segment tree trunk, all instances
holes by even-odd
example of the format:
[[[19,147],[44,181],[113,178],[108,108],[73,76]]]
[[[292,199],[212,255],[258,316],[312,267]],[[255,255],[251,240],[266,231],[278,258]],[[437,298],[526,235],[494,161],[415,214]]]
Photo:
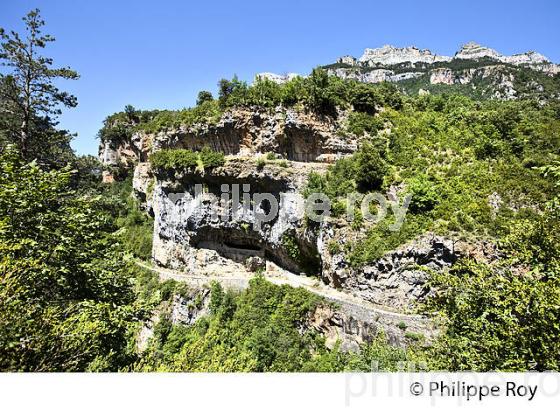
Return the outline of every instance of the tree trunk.
[[[22,122],[20,130],[20,147],[21,153],[24,158],[26,158],[27,145],[28,137],[28,124],[29,122],[27,117],[25,116]]]

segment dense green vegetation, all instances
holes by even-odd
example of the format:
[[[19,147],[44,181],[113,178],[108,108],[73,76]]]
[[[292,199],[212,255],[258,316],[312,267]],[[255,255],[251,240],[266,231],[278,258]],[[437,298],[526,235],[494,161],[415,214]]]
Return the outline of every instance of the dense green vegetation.
[[[550,101],[544,105],[532,99],[511,102],[481,101],[458,95],[407,97],[388,84],[368,85],[327,76],[323,70],[316,70],[307,78],[296,78],[281,85],[263,79],[250,86],[236,78],[220,81],[217,100],[208,92],[200,92],[196,107],[179,111],[138,111],[131,106],[107,119],[99,137],[117,144],[138,129],[153,132],[181,126],[216,123],[225,109],[234,106],[257,106],[267,110],[280,105],[312,110],[322,115],[337,116],[340,108],[350,111],[342,132],[364,137],[360,148],[353,156],[337,161],[325,175],[310,174],[306,193],[322,191],[332,199],[334,216],[342,214],[348,193],[385,192],[391,185],[412,196],[406,221],[399,231],[390,231],[391,218],[369,227],[357,210],[352,226],[361,240],[327,244],[330,254],[345,252],[354,267],[366,264],[427,230],[473,242],[487,240],[497,245],[499,258],[487,265],[464,257],[449,272],[431,273],[433,295],[422,309],[436,313],[441,320],[441,336],[430,346],[424,346],[421,336],[398,326],[413,344],[405,350],[389,346],[383,335],[363,346],[360,354],[341,352],[339,346],[328,350],[322,337],[307,324],[310,317],[325,301],[302,289],[273,285],[258,275],[246,290],[237,293],[212,285],[208,313],[190,327],[171,323],[169,304],[179,295],[198,309],[204,301],[198,292],[174,281],[161,282],[156,274],[135,265],[134,259],[150,259],[153,223],[132,197],[130,179],[107,186],[100,185],[100,164],[92,157],[76,157],[69,148],[70,134],[54,128],[59,105],[75,106],[75,98],[53,86],[54,80],[77,78],[75,71],[51,68],[51,60],[35,54],[52,39],[41,35],[42,22],[37,10],[26,16],[27,39],[2,32],[0,59],[7,67],[0,80],[0,370],[73,371],[163,370],[168,371],[316,371],[369,370],[374,359],[382,370],[397,370],[399,361],[426,361],[432,370],[560,370],[560,104]],[[223,165],[224,155],[205,148],[199,152],[163,149],[150,157],[155,169],[210,168]],[[155,311],[162,314],[146,350],[141,354],[135,346],[139,328]],[[287,253],[295,260],[303,257],[293,237],[282,239]],[[36,95],[26,95],[25,87],[32,83]]]
[[[273,285],[261,277],[255,277],[248,289],[239,293],[223,290],[217,282],[211,287],[210,314],[200,319],[192,326],[172,325],[165,316],[158,324],[150,345],[134,369],[145,371],[209,371],[232,372],[263,371],[315,371],[370,370],[372,361],[377,361],[380,370],[397,370],[399,362],[411,361],[417,357],[413,350],[404,350],[389,346],[382,335],[365,348],[361,354],[342,353],[337,346],[332,350],[326,349],[323,338],[311,329],[302,330],[306,319],[322,301],[302,288]]]
[[[363,264],[378,258],[382,253],[427,230],[458,237],[503,238],[518,221],[532,221],[544,209],[545,203],[559,192],[550,179],[545,178],[538,168],[558,161],[560,154],[560,121],[557,105],[550,104],[542,108],[533,101],[505,102],[488,101],[478,102],[459,96],[425,96],[407,100],[399,111],[387,109],[374,119],[391,127],[391,133],[375,133],[354,156],[337,162],[323,178],[312,174],[308,184],[308,191],[321,191],[330,196],[337,209],[344,210],[346,194],[358,191],[364,193],[373,190],[385,191],[391,185],[406,187],[401,196],[412,194],[408,215],[402,229],[395,233],[387,229],[390,221],[376,225],[362,242],[347,244],[352,263]],[[500,198],[501,206],[494,210],[488,201],[492,194]]]
[[[487,57],[479,59],[453,59],[449,61],[430,64],[422,64],[416,63],[413,71],[408,63],[395,64],[389,67],[379,64],[371,66],[354,66],[342,63],[336,63],[320,67],[325,70],[334,69],[342,69],[355,74],[365,73],[379,69],[391,69],[395,74],[413,72],[418,76],[397,82],[397,88],[407,95],[416,97],[421,89],[435,95],[448,94],[462,95],[478,100],[493,98],[496,92],[502,92],[500,84],[496,79],[502,77],[507,79],[510,75],[513,79],[513,87],[518,98],[545,101],[557,101],[560,94],[560,75],[551,76],[543,72],[529,68],[501,62],[498,68],[495,60]],[[473,75],[470,82],[465,84],[432,84],[430,80],[431,71],[438,68],[450,70],[457,75]],[[488,75],[482,69],[494,70],[494,75]]]
[[[142,318],[142,310],[136,303],[131,283],[131,267],[123,250],[112,237],[114,230],[111,221],[100,209],[100,199],[75,196],[69,185],[72,172],[68,169],[43,171],[34,163],[26,164],[17,151],[7,148],[0,158],[0,349],[0,369],[43,371],[117,370],[131,361],[135,354],[129,347],[131,324]]]
[[[432,284],[442,290],[429,302],[432,309],[441,312],[445,319],[446,331],[430,350],[430,368],[454,371],[527,371],[559,370],[560,364],[560,335],[558,326],[560,294],[560,285],[557,278],[543,278],[528,272],[518,272],[510,268],[496,269],[469,261],[462,261],[448,273],[433,276]]]
[[[153,227],[153,220],[146,212],[141,210],[137,199],[132,196],[132,184],[131,177],[125,180],[101,187],[99,191],[106,203],[105,209],[113,220],[117,230],[115,234],[119,237],[127,251],[137,258],[148,260],[151,258],[152,249]]]
[[[7,69],[0,74],[0,119],[0,273],[0,369],[4,371],[116,371],[136,361],[133,339],[139,322],[146,318],[152,308],[135,293],[135,269],[130,255],[145,256],[150,252],[145,243],[141,243],[137,232],[129,231],[149,224],[147,217],[131,211],[131,201],[116,185],[110,189],[100,186],[100,164],[93,157],[75,157],[68,144],[70,135],[55,128],[58,105],[75,106],[75,98],[55,87],[52,82],[61,78],[72,79],[78,76],[72,70],[52,68],[52,60],[37,54],[53,37],[41,35],[42,19],[36,9],[23,18],[27,28],[26,37],[2,32],[0,60]]]

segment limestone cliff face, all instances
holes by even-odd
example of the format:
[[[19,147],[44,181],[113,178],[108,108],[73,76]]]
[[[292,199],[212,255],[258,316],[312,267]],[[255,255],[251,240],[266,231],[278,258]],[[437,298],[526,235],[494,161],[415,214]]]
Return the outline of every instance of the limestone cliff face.
[[[358,61],[365,65],[371,66],[375,66],[379,64],[384,65],[392,65],[404,63],[429,63],[429,64],[442,61],[448,61],[452,58],[445,56],[440,56],[432,53],[430,50],[426,49],[421,50],[415,47],[408,47],[400,48],[386,45],[382,47],[374,49],[366,48],[363,55],[359,59]]]
[[[453,261],[447,244],[441,249],[440,242],[417,242],[389,257],[391,264],[385,260],[371,266],[352,268],[343,253],[331,254],[328,242],[337,241],[342,244],[356,235],[348,226],[329,218],[320,223],[311,223],[303,217],[301,198],[310,172],[324,173],[329,162],[354,152],[359,142],[349,137],[339,136],[346,115],[342,112],[334,119],[281,108],[273,112],[244,108],[227,111],[215,125],[201,124],[156,133],[134,132],[129,141],[101,143],[100,154],[106,165],[122,165],[131,168],[134,192],[144,207],[154,218],[153,261],[160,266],[196,274],[233,275],[243,272],[285,272],[295,275],[312,274],[333,288],[340,289],[365,301],[399,310],[406,310],[425,295],[424,287],[426,275],[411,265],[431,263],[439,270],[448,267]],[[168,171],[151,169],[148,159],[151,153],[163,148],[180,148],[199,150],[206,146],[226,154],[226,163],[218,168]],[[269,211],[267,201],[256,204],[254,199],[257,194],[271,194],[280,204],[279,214],[256,229],[258,215]],[[231,193],[225,202],[221,200],[224,185],[230,188],[237,185],[241,191],[245,185],[253,203],[248,209],[234,205]],[[275,153],[276,160],[265,160],[262,153]],[[197,186],[202,187],[202,195],[196,196]]]
[[[240,270],[251,270],[252,266],[262,266],[266,260],[295,273],[299,273],[307,267],[300,262],[305,261],[320,270],[320,260],[316,247],[316,235],[310,230],[303,226],[303,220],[294,219],[298,207],[296,195],[302,188],[308,168],[298,165],[285,168],[272,161],[262,167],[249,157],[229,159],[224,166],[208,171],[157,173],[152,202],[155,217],[153,258],[156,263],[169,268],[186,269],[191,272],[206,272],[216,274],[234,273]],[[277,199],[282,211],[272,220],[257,224],[258,213],[268,213],[269,202],[254,201],[258,194],[271,194]],[[240,195],[249,194],[253,203],[244,208],[241,202],[236,206],[231,194],[226,201],[221,200],[223,183],[230,187],[238,183]],[[196,184],[203,187],[203,194],[196,197]],[[288,239],[292,247],[297,248],[297,253],[285,246]]]
[[[413,46],[400,48],[387,45],[376,49],[366,48],[362,56],[357,59],[351,56],[345,56],[338,59],[336,63],[354,66],[371,67],[386,67],[398,65],[412,67],[420,67],[437,63],[447,63],[456,60],[479,60],[486,59],[509,64],[521,66],[526,66],[537,69],[539,65],[551,66],[556,66],[557,71],[558,65],[553,64],[550,60],[541,54],[534,51],[530,51],[523,53],[509,56],[500,54],[498,51],[481,45],[474,42],[470,42],[465,44],[457,51],[453,57],[440,55],[433,53],[427,49],[422,50]]]
[[[270,161],[263,167],[250,157],[232,157],[224,166],[207,171],[171,172],[154,172],[155,184],[152,196],[148,200],[155,216],[153,251],[153,259],[158,265],[195,274],[221,275],[225,277],[262,270],[267,275],[279,271],[294,275],[313,275],[325,284],[368,302],[400,311],[408,311],[427,295],[426,283],[428,275],[426,269],[440,270],[449,268],[461,254],[450,240],[432,235],[426,235],[386,255],[370,265],[352,268],[344,251],[331,252],[328,243],[335,241],[341,245],[356,238],[356,234],[347,223],[335,218],[328,218],[319,223],[311,223],[303,217],[302,205],[298,201],[305,186],[308,172],[324,172],[325,167],[321,164],[291,162],[288,168],[279,165],[277,161]],[[246,209],[241,204],[235,205],[230,193],[225,201],[220,201],[223,183],[230,187],[234,184],[246,185],[251,196],[261,193],[272,194],[281,206],[278,216],[262,224],[259,230],[255,229],[259,212],[268,213],[266,202]],[[203,186],[204,195],[196,197],[195,184]]]
[[[196,125],[158,134],[154,139],[154,148],[180,148],[199,150],[206,146],[229,155],[247,156],[271,152],[288,160],[304,162],[331,162],[340,157],[352,153],[356,148],[356,141],[338,136],[338,132],[341,128],[340,120],[335,120],[329,117],[321,117],[315,114],[279,107],[273,112],[257,109],[243,108],[227,111],[216,125]]]
[[[477,80],[482,81],[486,80],[492,83],[494,91],[489,97],[504,100],[509,100],[517,98],[517,92],[514,86],[515,77],[512,72],[499,65],[491,65],[478,68],[474,68],[457,71],[447,68],[440,68],[431,70],[429,80],[430,84],[439,84],[452,85],[459,84],[463,85],[473,83]]]
[[[105,166],[121,165],[131,169],[137,162],[146,162],[151,152],[164,148],[182,148],[197,151],[207,147],[227,155],[249,156],[267,153],[274,153],[280,158],[302,162],[333,162],[337,159],[354,152],[357,148],[357,141],[349,136],[341,136],[345,113],[340,111],[337,119],[297,110],[278,107],[272,112],[255,108],[242,108],[226,111],[216,124],[198,124],[152,133],[141,131],[132,132],[132,138],[115,141],[102,141],[99,150],[99,158]]]
[[[452,57],[438,55],[426,49],[422,50],[415,47],[400,48],[387,45],[376,49],[366,49],[361,57],[343,56],[333,64],[324,66],[330,75],[370,83],[390,82],[399,83],[403,90],[417,92],[419,87],[424,89],[441,84],[446,86],[467,85],[473,90],[473,94],[488,98],[509,100],[527,96],[543,95],[543,85],[549,81],[545,78],[560,74],[560,65],[553,63],[543,55],[533,51],[508,56],[501,54],[497,51],[470,41],[461,47]],[[516,79],[520,76],[526,77],[526,72],[533,73],[535,87],[529,89],[515,85]],[[548,93],[553,98],[560,99],[557,90]]]
[[[152,149],[152,140],[151,136],[145,135],[138,133],[134,133],[131,138],[125,138],[115,141],[101,141],[98,150],[98,156],[105,168],[103,172],[103,182],[110,183],[114,181],[116,172],[115,169],[121,167],[129,170],[134,168],[137,163],[146,161]]]

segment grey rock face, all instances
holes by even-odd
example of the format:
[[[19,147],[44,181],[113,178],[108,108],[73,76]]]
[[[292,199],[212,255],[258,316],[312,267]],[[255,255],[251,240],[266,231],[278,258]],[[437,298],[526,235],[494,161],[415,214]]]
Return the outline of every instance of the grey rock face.
[[[132,181],[133,187],[133,191],[145,210],[151,212],[152,206],[152,199],[154,184],[154,180],[151,168],[150,163],[146,162],[140,162],[135,166]]]
[[[363,55],[358,59],[361,63],[369,65],[374,65],[378,64],[383,65],[392,65],[404,63],[415,63],[419,62],[426,63],[432,63],[442,61],[450,61],[450,57],[435,55],[428,49],[421,50],[415,47],[408,47],[400,48],[386,45],[382,47],[374,49],[366,48]]]
[[[250,156],[257,154],[274,153],[280,158],[300,162],[329,161],[350,154],[356,149],[356,141],[351,138],[343,140],[337,136],[342,124],[331,118],[321,117],[314,114],[279,107],[272,113],[262,110],[240,108],[226,112],[216,125],[201,124],[160,133],[154,139],[154,149],[169,148],[181,148],[193,150],[200,150],[206,146],[229,155]]]
[[[210,290],[206,288],[202,288],[198,289],[191,289],[187,295],[174,295],[171,305],[170,314],[170,319],[173,324],[190,325],[194,324],[198,319],[209,314]]]
[[[350,268],[343,254],[337,254],[328,259],[329,265],[325,266],[323,274],[339,287],[367,301],[377,304],[404,310],[413,308],[415,303],[425,298],[429,292],[426,286],[429,270],[438,271],[449,268],[458,258],[461,254],[451,240],[428,233],[412,241],[393,251],[389,252],[372,264],[357,268]]]
[[[193,272],[202,271],[209,265],[221,271],[250,268],[257,269],[265,258],[293,272],[301,272],[300,260],[295,259],[284,244],[285,236],[289,235],[296,242],[291,245],[297,247],[301,258],[317,258],[312,236],[301,225],[301,220],[293,218],[297,205],[293,196],[297,189],[298,178],[294,177],[294,170],[287,169],[272,165],[260,169],[252,161],[240,160],[231,160],[223,167],[203,173],[176,174],[166,179],[160,174],[154,190],[153,206],[155,217],[153,258],[160,265],[173,268],[185,268]],[[259,223],[260,214],[268,214],[267,202],[259,201],[246,208],[239,204],[234,204],[230,196],[227,202],[221,201],[221,184],[239,184],[241,194],[244,184],[249,188],[248,193],[254,198],[259,194],[270,194],[277,198],[282,211],[272,220]],[[195,191],[197,183],[205,187],[205,193],[197,197]]]
[[[390,314],[378,315],[357,306],[342,306],[340,310],[328,305],[320,305],[310,316],[304,327],[317,331],[324,337],[327,348],[333,348],[337,342],[341,342],[340,347],[342,351],[358,352],[362,344],[373,341],[382,331],[391,345],[405,347],[410,342],[405,335],[415,333],[429,340],[438,333],[428,322],[427,319],[414,316],[401,317],[397,315],[391,316]]]
[[[333,75],[343,79],[355,80],[366,83],[378,83],[386,81],[391,82],[396,82],[419,77],[424,74],[421,72],[408,72],[396,74],[393,70],[385,69],[377,69],[363,72],[355,69],[339,68],[335,69],[328,69],[327,71],[329,75]]]
[[[560,65],[553,63],[543,55],[533,51],[509,56],[503,55],[492,49],[473,42],[469,42],[461,47],[453,57],[437,55],[428,50],[421,50],[415,47],[407,47],[401,48],[386,45],[380,48],[366,49],[361,57],[356,59],[348,55],[338,59],[336,65],[326,67],[329,75],[368,83],[391,82],[399,82],[417,78],[430,84],[440,84],[451,85],[472,83],[473,91],[477,87],[474,83],[474,79],[490,79],[490,81],[479,82],[490,88],[490,91],[483,91],[483,95],[487,98],[507,100],[518,98],[518,93],[514,86],[514,80],[521,68],[528,68],[552,76],[560,72]],[[538,91],[538,87],[543,87],[538,83],[533,89]],[[470,60],[477,63],[466,63]],[[458,68],[462,66],[474,68]]]

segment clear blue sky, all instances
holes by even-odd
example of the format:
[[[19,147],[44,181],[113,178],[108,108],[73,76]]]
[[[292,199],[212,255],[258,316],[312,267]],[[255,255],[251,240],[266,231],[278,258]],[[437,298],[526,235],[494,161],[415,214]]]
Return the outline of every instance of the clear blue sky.
[[[560,62],[560,2],[554,0],[508,1],[355,1],[349,0],[291,1],[190,1],[168,0],[152,1],[0,0],[0,27],[21,29],[20,17],[34,7],[40,8],[47,23],[47,31],[58,39],[47,51],[59,65],[69,65],[80,73],[81,80],[60,84],[78,97],[79,107],[63,113],[60,126],[78,134],[72,145],[79,154],[97,154],[97,142],[95,136],[105,117],[129,104],[141,109],[180,108],[194,104],[198,90],[205,89],[215,92],[218,79],[236,74],[242,79],[251,80],[254,74],[263,71],[308,73],[314,66],[332,62],[339,56],[347,54],[359,56],[365,47],[377,47],[387,44],[399,46],[415,45],[441,54],[452,55],[460,45],[472,40],[496,49],[506,55],[531,49],[541,52],[555,62]]]

